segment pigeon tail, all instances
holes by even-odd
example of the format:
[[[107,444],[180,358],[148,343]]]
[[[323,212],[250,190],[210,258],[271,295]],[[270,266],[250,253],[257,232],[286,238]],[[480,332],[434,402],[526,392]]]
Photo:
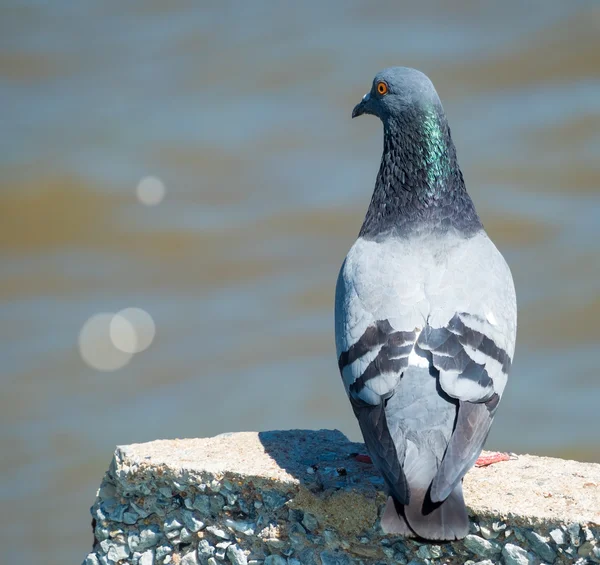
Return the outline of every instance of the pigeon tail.
[[[440,503],[431,503],[428,493],[411,491],[411,503],[406,507],[389,496],[381,520],[381,526],[384,533],[435,541],[450,541],[464,538],[469,532],[469,521],[462,490],[462,483],[459,483],[449,497]]]
[[[407,522],[404,513],[404,506],[398,502],[390,495],[387,500],[383,515],[382,515],[380,523],[382,529],[385,534],[399,535],[405,537],[415,537],[415,533],[410,527]]]

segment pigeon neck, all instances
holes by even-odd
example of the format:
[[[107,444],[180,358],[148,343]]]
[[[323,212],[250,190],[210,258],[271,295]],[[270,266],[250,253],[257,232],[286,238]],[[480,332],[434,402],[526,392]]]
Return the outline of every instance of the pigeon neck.
[[[471,200],[466,191],[462,174],[458,165],[455,149],[443,110],[440,106],[414,109],[403,112],[400,118],[391,118],[384,122],[384,149],[373,195],[360,235],[372,239],[384,234],[410,235],[415,233],[444,232],[453,229],[467,237],[475,234],[482,227]]]

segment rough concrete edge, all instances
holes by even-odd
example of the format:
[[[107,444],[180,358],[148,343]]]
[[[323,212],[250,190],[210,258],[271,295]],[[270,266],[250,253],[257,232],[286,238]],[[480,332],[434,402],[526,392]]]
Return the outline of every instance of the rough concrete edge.
[[[365,559],[379,558],[389,563],[393,547],[382,535],[359,539],[376,521],[385,497],[380,491],[368,502],[366,493],[352,490],[313,492],[294,478],[283,480],[233,472],[213,473],[209,471],[194,472],[184,468],[175,469],[166,465],[158,465],[138,460],[129,456],[126,446],[118,446],[98,492],[98,500],[103,498],[102,488],[108,485],[125,499],[150,494],[147,484],[160,484],[165,480],[181,493],[202,484],[215,492],[220,492],[223,484],[248,485],[257,492],[275,491],[287,497],[286,505],[290,510],[296,510],[314,517],[326,531],[337,532],[351,540],[342,547],[358,560],[362,554]],[[586,559],[600,563],[600,555],[597,523],[565,524],[512,514],[500,515],[492,511],[475,514],[470,507],[470,513],[474,521],[469,539],[451,545],[464,544],[468,552],[458,552],[460,561],[452,561],[453,557],[438,553],[440,545],[422,544],[407,542],[404,556],[425,560],[410,562],[419,563],[435,562],[439,558],[445,563],[473,563],[472,559],[486,558],[488,563],[499,563],[500,554],[505,564],[554,562],[558,563],[571,562],[587,563]],[[552,533],[567,540],[562,544],[557,543]],[[329,549],[324,549],[321,561],[325,564]],[[510,540],[494,541],[510,532]],[[347,517],[349,507],[354,508],[349,521]],[[396,555],[392,559],[401,563],[403,558]],[[303,563],[290,557],[288,563]],[[378,544],[374,551],[370,549],[372,544]],[[367,508],[366,512],[360,513],[360,508]],[[94,560],[85,563],[102,563]]]
[[[258,490],[271,490],[290,497],[290,508],[306,510],[315,515],[321,523],[331,526],[347,535],[356,535],[372,526],[378,519],[377,507],[381,508],[387,499],[383,492],[378,492],[372,497],[365,493],[353,488],[340,490],[330,489],[314,492],[295,478],[283,479],[274,479],[253,474],[245,474],[228,471],[216,474],[209,471],[195,472],[184,469],[174,469],[168,466],[148,464],[130,458],[127,452],[127,446],[117,446],[107,474],[121,485],[124,494],[138,492],[143,495],[147,493],[141,486],[148,482],[154,481],[164,476],[167,469],[171,481],[178,490],[184,492],[188,486],[219,483],[226,480],[232,483],[247,484]],[[370,499],[374,506],[363,505],[364,499]],[[134,463],[134,469],[126,463]],[[348,508],[354,509],[352,513],[348,513]]]

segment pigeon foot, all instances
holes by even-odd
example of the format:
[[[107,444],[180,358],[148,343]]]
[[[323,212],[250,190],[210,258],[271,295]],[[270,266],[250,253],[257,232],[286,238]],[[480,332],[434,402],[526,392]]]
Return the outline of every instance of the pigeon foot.
[[[476,467],[482,467],[491,465],[499,462],[517,459],[517,455],[510,453],[495,452],[480,456],[476,461],[475,464]],[[357,462],[372,464],[372,461],[369,455],[365,454],[358,454],[354,457]]]
[[[488,466],[500,462],[518,458],[513,454],[511,453],[493,452],[488,454],[480,456],[475,463],[475,467],[479,467]]]

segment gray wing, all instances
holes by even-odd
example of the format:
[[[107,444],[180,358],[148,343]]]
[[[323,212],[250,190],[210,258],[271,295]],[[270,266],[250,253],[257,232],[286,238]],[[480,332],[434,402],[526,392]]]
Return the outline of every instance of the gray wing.
[[[452,492],[478,457],[489,432],[494,415],[507,381],[515,346],[517,315],[515,291],[510,270],[503,257],[483,231],[448,253],[448,268],[441,282],[435,290],[440,299],[434,302],[426,323],[416,345],[429,353],[432,365],[439,371],[439,383],[442,390],[451,397],[458,400],[458,414],[449,444],[432,485],[430,494],[432,501],[442,501]]]
[[[386,292],[387,282],[402,281],[396,277],[396,270],[400,262],[391,257],[387,246],[359,240],[353,247],[340,271],[337,284],[335,309],[336,343],[340,372],[367,447],[374,463],[383,476],[392,495],[403,504],[409,504],[410,493],[402,465],[405,454],[406,444],[399,429],[390,430],[389,414],[385,411],[387,402],[396,389],[403,373],[409,364],[408,360],[417,338],[416,326],[421,317],[405,314],[404,309],[412,310],[413,297],[412,285],[407,285],[407,289],[394,290],[391,297]],[[391,268],[393,272],[386,272],[386,268]]]
[[[410,496],[406,479],[400,462],[404,459],[404,453],[397,452],[404,447],[395,441],[389,430],[385,408],[387,400],[392,394],[403,372],[408,365],[408,357],[414,346],[416,339],[416,331],[395,331],[386,319],[369,325],[359,339],[351,346],[340,354],[338,364],[348,392],[354,412],[357,418],[367,447],[375,465],[379,469],[396,499],[404,504],[408,504]]]
[[[369,404],[363,401],[351,398],[351,403],[356,416],[368,450],[375,466],[382,474],[393,496],[403,504],[408,504],[410,500],[410,492],[405,474],[400,463],[400,458],[404,455],[399,456],[396,445],[390,432],[385,411],[385,400],[375,405]]]
[[[492,325],[482,318],[464,313],[456,313],[444,328],[426,326],[417,341],[417,346],[428,353],[432,364],[439,372],[440,387],[450,396],[459,400],[457,419],[449,444],[431,487],[430,495],[432,502],[440,502],[447,498],[478,458],[488,434],[509,372],[512,360],[507,351],[498,346],[486,331],[493,336]]]

